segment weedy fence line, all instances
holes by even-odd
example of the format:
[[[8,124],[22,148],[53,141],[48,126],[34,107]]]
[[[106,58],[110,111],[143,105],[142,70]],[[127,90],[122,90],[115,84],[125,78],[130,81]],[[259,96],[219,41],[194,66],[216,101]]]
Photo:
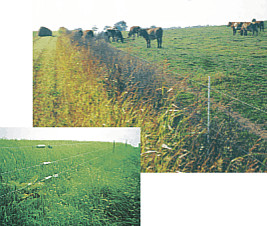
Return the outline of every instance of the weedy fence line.
[[[111,148],[106,148],[104,149],[99,150],[95,151],[92,151],[84,153],[83,153],[76,155],[65,158],[59,159],[54,161],[48,162],[50,161],[40,163],[40,164],[32,166],[22,168],[10,171],[5,172],[1,172],[0,175],[8,174],[13,173],[18,171],[22,171],[26,169],[37,167],[45,165],[48,165],[60,162],[61,161],[66,160],[72,158],[78,157],[79,156],[88,154],[98,152],[109,149]]]
[[[240,103],[245,106],[247,106],[260,112],[267,114],[267,111],[255,106],[237,98],[232,95],[212,87],[210,81],[210,76],[208,76],[208,85],[206,85],[202,83],[188,77],[189,78],[184,78],[189,81],[197,84],[203,86],[201,87],[207,88],[208,92],[208,101],[207,107],[208,105],[208,111],[207,109],[208,114],[207,125],[208,123],[207,130],[209,130],[210,129],[209,124],[209,116],[210,118],[209,111],[211,101],[209,97],[210,97],[210,92],[213,91],[221,95],[229,98],[234,101],[236,101]],[[142,58],[141,57],[142,61],[149,63],[149,62]],[[138,57],[135,56],[131,54],[128,55],[132,56],[138,59]],[[158,64],[151,62],[155,65],[161,66],[161,67],[163,66]],[[172,74],[177,75],[179,75],[178,74],[171,71]],[[123,54],[128,54],[121,50],[118,51],[125,53]],[[230,109],[229,106],[225,106],[225,108],[229,108]],[[266,139],[267,141],[267,137],[263,139]],[[230,112],[230,110],[228,111]]]
[[[203,87],[208,89],[210,92],[212,91],[217,93],[221,95],[231,99],[231,100],[236,101],[245,106],[247,106],[262,113],[267,114],[266,110],[264,110],[260,108],[248,103],[244,101],[239,99],[233,95],[222,91],[212,87],[212,86],[207,85],[197,81],[189,77],[186,77],[182,76],[183,78],[189,81],[189,85],[190,83],[191,82],[197,84]],[[152,61],[148,61],[145,59],[134,55],[129,53],[122,50],[116,49],[117,48],[111,46],[108,44],[105,45],[109,45],[110,48],[113,53],[114,51],[113,55],[115,54],[117,57],[116,61],[118,61],[119,58],[126,58],[130,56],[132,58],[138,62],[149,65],[153,65],[158,68],[161,67],[164,71],[164,63],[163,65],[156,62],[156,63]],[[178,74],[172,71],[168,71],[168,73],[171,73],[177,76],[178,76],[182,77]],[[94,48],[95,43],[92,42],[89,46]],[[171,83],[169,84],[167,83],[166,85],[171,85]],[[213,101],[212,105],[214,103],[214,99]]]
[[[266,137],[262,137],[254,142],[256,143],[249,147],[250,140],[244,140],[241,135],[236,137],[232,133],[240,133],[240,134],[244,131],[248,132],[247,136],[252,133],[255,134],[246,127],[242,126],[238,120],[234,117],[231,111],[230,105],[226,106],[222,105],[219,107],[215,105],[217,104],[216,100],[212,100],[210,97],[210,92],[213,91],[230,98],[233,101],[237,101],[244,105],[248,106],[258,111],[264,112],[266,115],[266,112],[258,108],[240,100],[234,97],[228,95],[215,89],[212,89],[210,85],[210,76],[209,79],[208,86],[201,84],[206,88],[208,88],[207,101],[207,114],[206,124],[207,128],[207,143],[210,144],[210,136],[217,140],[222,140],[223,143],[227,143],[230,152],[231,147],[234,147],[234,151],[238,151],[243,152],[247,156],[254,159],[259,163],[266,168],[266,155],[267,157],[266,148],[264,151],[264,147],[266,147]],[[216,110],[220,110],[220,111],[210,112],[211,110],[210,105],[212,102],[215,106]],[[225,121],[228,124],[224,126],[224,132],[220,131]],[[262,150],[264,152],[256,153],[252,150],[258,150]],[[262,138],[263,141],[261,145],[258,143]],[[250,150],[247,152],[244,146]],[[261,159],[256,158],[256,156],[261,157]],[[212,121],[210,121],[211,115],[212,117]],[[236,158],[231,161],[232,163]],[[207,153],[209,155],[209,149]],[[221,107],[223,109],[221,112]],[[218,119],[223,118],[220,120]]]
[[[263,162],[265,161],[262,161],[256,158],[253,154],[254,154],[251,150],[254,147],[252,147],[249,152],[244,150],[245,149],[241,149],[243,148],[239,146],[235,146],[235,149],[241,152],[242,152],[248,156],[252,158],[262,165],[262,166],[266,167],[267,165]],[[218,135],[222,136],[223,137],[225,137],[225,135],[221,133],[218,129],[219,128],[215,129],[214,127],[210,126],[210,131],[212,131],[217,135],[215,135],[217,140],[218,139]],[[224,138],[224,141],[227,141],[229,144],[229,148],[230,150],[230,146],[235,143],[236,145],[237,143],[237,141],[232,137],[227,137],[226,139]],[[257,153],[254,155],[266,155],[267,158],[267,153]],[[207,156],[208,155],[211,153],[207,152]]]

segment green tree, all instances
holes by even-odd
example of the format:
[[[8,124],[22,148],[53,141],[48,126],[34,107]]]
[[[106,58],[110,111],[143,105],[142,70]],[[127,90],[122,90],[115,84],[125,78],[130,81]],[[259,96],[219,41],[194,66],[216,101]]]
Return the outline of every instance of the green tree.
[[[116,27],[121,31],[126,31],[127,30],[127,26],[125,21],[120,21],[114,24],[115,28]]]
[[[92,28],[93,31],[97,31],[98,29],[95,24]]]

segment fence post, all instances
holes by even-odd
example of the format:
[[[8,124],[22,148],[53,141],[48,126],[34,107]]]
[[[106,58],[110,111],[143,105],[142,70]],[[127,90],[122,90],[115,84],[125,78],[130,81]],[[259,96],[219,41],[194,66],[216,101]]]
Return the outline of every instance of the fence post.
[[[207,142],[209,143],[210,126],[210,76],[208,76],[208,112],[207,127]]]
[[[230,105],[228,111],[229,109],[229,114],[228,112],[229,116],[229,120],[228,118],[229,122],[228,120],[229,126],[229,135],[231,131],[231,123],[230,125],[231,121],[231,112]]]

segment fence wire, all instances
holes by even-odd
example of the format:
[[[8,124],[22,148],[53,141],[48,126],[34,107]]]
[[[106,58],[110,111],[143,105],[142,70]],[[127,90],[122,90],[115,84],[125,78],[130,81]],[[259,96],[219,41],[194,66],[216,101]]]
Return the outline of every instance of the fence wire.
[[[76,158],[76,157],[84,155],[93,153],[109,149],[111,148],[105,148],[100,150],[87,152],[72,156],[65,158],[60,159],[49,162],[43,162],[39,164],[35,165],[22,168],[10,171],[8,171],[0,173],[0,175],[9,174],[19,171],[21,171],[32,168],[39,167],[44,165],[48,165],[60,162],[61,161],[66,160],[72,158]],[[63,145],[59,145],[57,146],[61,146]]]

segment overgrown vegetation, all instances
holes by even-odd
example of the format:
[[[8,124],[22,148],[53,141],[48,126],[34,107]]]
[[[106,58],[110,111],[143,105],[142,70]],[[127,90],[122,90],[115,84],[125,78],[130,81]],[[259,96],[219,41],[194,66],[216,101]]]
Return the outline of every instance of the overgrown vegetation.
[[[117,142],[113,150],[113,143],[97,142],[56,141],[0,140],[0,205],[1,209],[0,214],[0,225],[140,225],[140,149]],[[35,148],[39,144],[45,144],[47,148]]]
[[[190,70],[182,76],[174,77],[172,65],[169,58],[174,59],[183,59],[176,56],[166,58],[166,39],[163,50],[153,48],[149,50],[140,45],[142,40],[125,44],[114,44],[118,47],[132,46],[131,52],[147,54],[146,59],[150,61],[152,56],[163,56],[157,60],[163,65],[160,67],[116,49],[100,39],[92,40],[87,46],[81,42],[71,44],[67,36],[54,37],[56,45],[52,52],[55,58],[51,62],[45,55],[45,51],[40,53],[38,59],[34,64],[34,126],[132,126],[141,127],[141,153],[141,172],[266,172],[266,141],[258,136],[244,131],[237,122],[230,121],[224,112],[218,113],[213,121],[208,140],[206,127],[207,115],[206,96],[199,87],[187,81],[193,75]],[[200,73],[195,79],[199,81],[205,75]],[[208,69],[210,62],[208,58],[204,63]],[[36,41],[34,49],[40,44]],[[224,103],[223,97],[218,103]],[[46,50],[52,47],[48,44]],[[37,71],[36,65],[41,65]],[[217,112],[216,107],[211,112]],[[189,42],[189,38],[183,38]]]

